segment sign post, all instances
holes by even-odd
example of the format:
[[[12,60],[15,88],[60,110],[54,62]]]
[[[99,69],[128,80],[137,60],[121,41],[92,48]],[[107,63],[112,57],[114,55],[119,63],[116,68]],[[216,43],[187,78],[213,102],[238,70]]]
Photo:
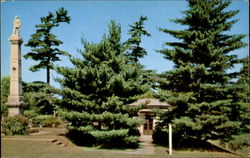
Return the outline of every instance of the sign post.
[[[172,155],[172,126],[173,125],[169,124],[169,155]]]

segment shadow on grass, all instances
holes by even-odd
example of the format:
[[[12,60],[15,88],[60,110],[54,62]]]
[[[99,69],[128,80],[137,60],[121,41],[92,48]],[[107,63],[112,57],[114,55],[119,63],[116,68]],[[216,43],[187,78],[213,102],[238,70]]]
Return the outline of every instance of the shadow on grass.
[[[59,134],[60,136],[64,136],[70,141],[74,144],[78,146],[85,147],[87,147],[97,149],[115,150],[124,150],[133,149],[137,149],[139,148],[139,144],[138,142],[134,143],[126,144],[128,143],[123,142],[121,138],[113,139],[112,141],[98,142],[95,139],[92,135],[83,134],[77,131],[71,131],[65,134]]]
[[[200,151],[217,152],[223,152],[230,153],[229,151],[216,146],[206,141],[203,141],[194,139],[190,139],[188,140],[181,140],[176,142],[178,143],[174,144],[173,145],[173,149],[177,151]],[[161,144],[155,144],[156,148],[158,146],[162,146],[166,147],[166,143],[165,145]],[[167,151],[168,153],[168,150]]]

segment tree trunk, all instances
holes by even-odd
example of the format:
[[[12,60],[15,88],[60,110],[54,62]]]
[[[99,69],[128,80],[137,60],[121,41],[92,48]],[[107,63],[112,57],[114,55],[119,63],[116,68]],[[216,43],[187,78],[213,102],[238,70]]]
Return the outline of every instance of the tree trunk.
[[[47,68],[47,84],[50,85],[50,69],[48,65]]]

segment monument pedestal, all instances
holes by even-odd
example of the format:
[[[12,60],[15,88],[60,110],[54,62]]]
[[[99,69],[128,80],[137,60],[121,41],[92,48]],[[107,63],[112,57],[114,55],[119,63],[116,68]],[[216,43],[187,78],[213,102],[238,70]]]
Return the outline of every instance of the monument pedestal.
[[[15,16],[13,33],[9,39],[9,40],[11,43],[11,67],[10,74],[11,72],[10,79],[10,94],[9,94],[7,103],[6,103],[8,107],[8,116],[22,115],[23,113],[23,109],[25,105],[22,94],[22,82],[21,63],[21,45],[23,42],[23,41],[19,34],[20,32],[20,27],[21,27],[19,18]]]
[[[8,106],[8,116],[14,116],[19,115],[23,115],[23,108],[18,106],[16,107],[12,106]]]
[[[23,96],[8,96],[8,102],[6,103],[8,107],[8,116],[22,115],[23,113],[23,109],[25,106],[26,105],[23,100]]]

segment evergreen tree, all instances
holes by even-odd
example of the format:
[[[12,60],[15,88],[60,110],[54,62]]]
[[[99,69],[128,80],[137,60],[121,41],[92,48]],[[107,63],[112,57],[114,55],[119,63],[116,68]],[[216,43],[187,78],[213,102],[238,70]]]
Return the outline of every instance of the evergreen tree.
[[[61,84],[62,88],[61,94],[62,98],[60,102],[61,116],[69,122],[68,131],[69,129],[68,136],[76,143],[86,145],[117,146],[136,145],[138,141],[138,134],[137,127],[140,122],[137,118],[132,118],[133,115],[130,113],[131,107],[127,105],[133,102],[136,95],[142,94],[147,90],[147,86],[142,84],[141,75],[141,69],[139,65],[126,63],[128,59],[124,54],[124,46],[121,42],[121,28],[113,21],[110,22],[108,35],[103,37],[102,41],[96,44],[88,42],[84,40],[82,41],[84,49],[79,51],[82,57],[83,58],[69,58],[74,66],[73,68],[63,67],[57,68],[57,72],[64,77],[56,80]]]
[[[56,107],[54,101],[56,100],[55,93],[57,93],[56,89],[43,82],[39,81],[35,81],[31,83],[23,83],[24,99],[24,100],[27,105],[25,108],[25,110],[32,110],[32,111],[37,114],[48,115],[54,114],[53,113]]]
[[[162,116],[163,122],[160,129],[166,127],[168,123],[172,123],[174,127],[176,134],[178,134],[180,139],[186,138],[187,139],[195,138],[197,140],[220,139],[228,139],[233,134],[238,132],[240,124],[239,120],[234,120],[230,118],[233,102],[231,97],[232,93],[229,91],[232,79],[236,77],[238,73],[229,73],[227,70],[233,67],[238,62],[237,55],[230,54],[230,52],[247,45],[241,41],[246,36],[242,35],[230,35],[225,32],[230,30],[232,26],[238,20],[229,20],[239,12],[238,10],[232,11],[225,10],[230,5],[231,1],[217,0],[188,0],[189,9],[185,13],[184,18],[172,20],[173,22],[187,26],[186,30],[172,30],[161,27],[160,31],[171,35],[179,40],[176,42],[166,42],[168,48],[158,51],[166,56],[164,57],[174,62],[175,66],[174,70],[161,74],[159,81],[159,86],[161,90],[160,95],[161,99],[168,101],[172,106],[169,112]]]
[[[142,38],[144,36],[151,36],[151,34],[146,31],[144,27],[144,21],[148,20],[147,16],[140,16],[139,21],[137,21],[133,24],[135,25],[129,25],[131,29],[130,29],[128,34],[131,36],[125,43],[125,44],[128,48],[128,50],[126,53],[129,59],[128,62],[133,62],[136,64],[137,64],[141,65],[142,68],[144,68],[144,66],[139,63],[139,59],[144,57],[147,53],[145,49],[141,46]],[[148,84],[152,87],[154,84],[154,83],[153,79],[156,74],[155,71],[151,70],[145,70],[144,69],[142,78],[144,79],[144,83],[147,84]]]
[[[229,114],[230,119],[235,121],[239,121],[240,123],[240,127],[238,131],[239,132],[232,136],[232,139],[229,139],[227,143],[229,148],[234,151],[238,149],[240,149],[245,146],[249,146],[250,144],[249,140],[250,134],[249,135],[250,129],[250,124],[249,126],[250,118],[250,109],[249,104],[250,100],[249,81],[249,63],[248,56],[240,60],[243,65],[236,82],[234,82],[230,85],[229,90],[231,93],[230,97],[232,100],[231,108],[231,112]]]
[[[57,90],[43,82],[39,81],[34,81],[36,82],[28,83],[22,82],[23,89],[24,101],[27,105],[25,106],[25,110],[32,110],[37,114],[53,114],[54,109],[55,111],[54,100],[56,99],[54,94],[57,93]],[[7,107],[6,103],[8,99],[10,82],[10,77],[8,76],[4,76],[1,80],[1,114],[3,115],[7,115]]]
[[[9,94],[10,79],[10,77],[8,76],[4,76],[3,78],[2,76],[1,83],[1,101],[2,99],[6,101],[7,101],[7,98]]]
[[[250,109],[249,104],[250,100],[249,95],[250,97],[249,84],[249,67],[248,57],[246,57],[241,60],[243,66],[239,74],[239,75],[238,79],[236,83],[232,83],[232,85],[229,90],[230,91],[232,92],[231,98],[233,102],[231,109],[232,109],[230,115],[231,120],[240,121],[241,123],[239,134],[245,133],[249,133],[250,129],[249,123],[250,121],[249,112],[250,114]]]
[[[10,81],[10,77],[8,76],[4,76],[1,80],[1,116],[7,116],[8,112],[8,107],[7,107],[6,103],[8,99],[9,91]]]
[[[147,53],[145,49],[139,44],[141,44],[141,40],[142,36],[151,36],[151,34],[146,31],[144,27],[144,21],[148,20],[147,16],[140,16],[140,17],[139,21],[135,22],[134,25],[129,25],[131,28],[128,34],[131,36],[126,43],[129,45],[129,50],[131,50],[127,52],[128,57],[129,55],[130,60],[135,62],[138,63],[139,58],[143,58]]]
[[[239,77],[237,81],[238,83],[242,83],[245,84],[249,83],[250,77],[250,71],[249,67],[250,63],[249,60],[249,56],[246,56],[246,57],[240,60],[243,66],[240,72]],[[247,86],[245,87],[247,88]],[[247,89],[245,90],[247,91]]]
[[[57,39],[56,40],[56,35],[52,34],[52,28],[57,27],[58,27],[60,23],[65,23],[63,22],[69,23],[71,19],[70,18],[67,14],[68,14],[67,10],[63,9],[65,8],[60,8],[59,10],[54,13],[49,12],[48,16],[40,18],[42,24],[36,25],[37,29],[35,33],[31,35],[31,38],[25,46],[32,47],[31,52],[28,53],[24,55],[25,59],[30,58],[36,61],[40,61],[39,64],[35,65],[31,67],[30,68],[31,71],[37,71],[45,68],[47,72],[47,82],[49,85],[50,81],[50,70],[53,69],[53,62],[58,61],[60,61],[59,55],[69,55],[68,53],[57,48],[59,45],[63,43],[63,42]]]

